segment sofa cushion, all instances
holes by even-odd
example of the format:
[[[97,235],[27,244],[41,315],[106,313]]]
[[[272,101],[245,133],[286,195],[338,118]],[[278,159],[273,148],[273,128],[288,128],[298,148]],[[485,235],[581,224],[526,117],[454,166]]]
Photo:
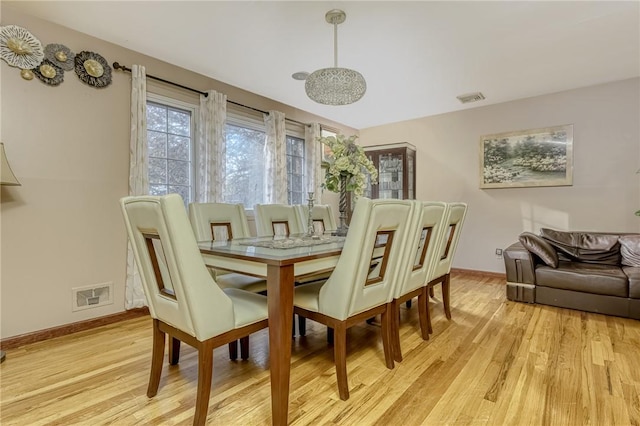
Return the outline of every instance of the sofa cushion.
[[[558,256],[556,250],[544,239],[530,232],[523,232],[519,237],[519,241],[527,250],[536,255],[547,265],[554,268],[558,268]]]
[[[619,237],[619,241],[621,246],[620,250],[622,259],[621,263],[627,266],[640,267],[640,234],[635,235],[624,235]]]
[[[623,272],[627,275],[629,282],[629,297],[635,299],[640,299],[640,267],[634,267],[626,266],[622,268]]]
[[[560,261],[557,269],[542,265],[539,265],[536,269],[536,285],[540,286],[598,294],[622,297],[628,297],[629,291],[628,278],[621,268],[616,266],[588,263]]]
[[[549,242],[559,253],[559,260],[568,260],[580,262],[610,265],[620,265],[621,260],[619,235],[593,232],[571,232],[559,231],[546,228],[540,228],[540,236]]]

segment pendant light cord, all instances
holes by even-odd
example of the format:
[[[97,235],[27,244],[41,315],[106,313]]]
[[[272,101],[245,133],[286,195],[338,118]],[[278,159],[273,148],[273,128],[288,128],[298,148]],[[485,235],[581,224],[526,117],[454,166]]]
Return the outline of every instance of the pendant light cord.
[[[338,36],[337,29],[337,21],[336,23],[337,18],[333,18],[334,32],[334,67],[338,69],[338,44],[337,40]]]

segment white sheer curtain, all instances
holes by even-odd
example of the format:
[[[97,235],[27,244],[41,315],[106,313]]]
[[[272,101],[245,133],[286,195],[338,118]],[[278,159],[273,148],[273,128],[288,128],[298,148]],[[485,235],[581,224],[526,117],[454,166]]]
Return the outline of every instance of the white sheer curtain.
[[[322,158],[321,143],[317,140],[321,135],[320,126],[318,123],[313,123],[305,127],[305,147],[307,183],[307,191],[314,192],[314,196],[316,204],[322,204],[322,186],[324,178],[321,165]]]
[[[225,129],[227,98],[225,94],[210,90],[208,96],[200,95],[199,124],[196,141],[198,162],[196,170],[197,177],[196,198],[198,202],[223,202],[226,167],[226,154]]]
[[[146,75],[144,66],[132,65],[131,110],[130,162],[129,195],[147,195],[149,190],[146,120]],[[138,270],[135,262],[130,243],[129,242],[127,257],[127,274],[125,290],[125,308],[130,309],[142,307],[147,305]]]
[[[288,204],[288,192],[286,158],[286,141],[285,118],[284,113],[276,111],[269,111],[269,115],[265,115],[266,136],[265,151],[266,168],[265,185],[265,203],[272,204]]]

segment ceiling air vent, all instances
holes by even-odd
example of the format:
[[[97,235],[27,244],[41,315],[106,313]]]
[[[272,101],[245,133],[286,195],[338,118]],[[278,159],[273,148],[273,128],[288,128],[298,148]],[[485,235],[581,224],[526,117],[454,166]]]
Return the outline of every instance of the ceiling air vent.
[[[480,92],[475,92],[473,93],[466,94],[458,96],[457,95],[457,99],[462,103],[467,103],[479,101],[485,99],[485,96]]]

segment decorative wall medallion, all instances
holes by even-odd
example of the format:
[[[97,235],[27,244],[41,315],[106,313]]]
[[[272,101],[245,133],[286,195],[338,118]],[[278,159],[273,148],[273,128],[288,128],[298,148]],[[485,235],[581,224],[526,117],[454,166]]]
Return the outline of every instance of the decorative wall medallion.
[[[47,59],[44,59],[41,64],[37,67],[33,69],[33,73],[34,73],[36,77],[45,83],[52,86],[56,86],[63,82],[64,74],[64,70],[52,62]]]
[[[82,51],[75,56],[75,72],[82,81],[89,85],[100,88],[108,86],[111,82],[111,78],[112,70],[105,58],[96,53],[87,51]]]
[[[11,66],[23,69],[32,69],[38,66],[42,62],[44,54],[41,42],[26,29],[15,25],[9,25],[0,27],[0,56]]]
[[[26,80],[29,81],[33,79],[34,78],[34,74],[32,70],[26,69],[22,69],[20,73],[21,77]]]
[[[75,59],[75,54],[71,52],[69,48],[61,44],[49,44],[45,47],[44,52],[45,58],[52,62],[61,68],[66,71],[70,71],[74,69],[75,64],[74,57]]]

